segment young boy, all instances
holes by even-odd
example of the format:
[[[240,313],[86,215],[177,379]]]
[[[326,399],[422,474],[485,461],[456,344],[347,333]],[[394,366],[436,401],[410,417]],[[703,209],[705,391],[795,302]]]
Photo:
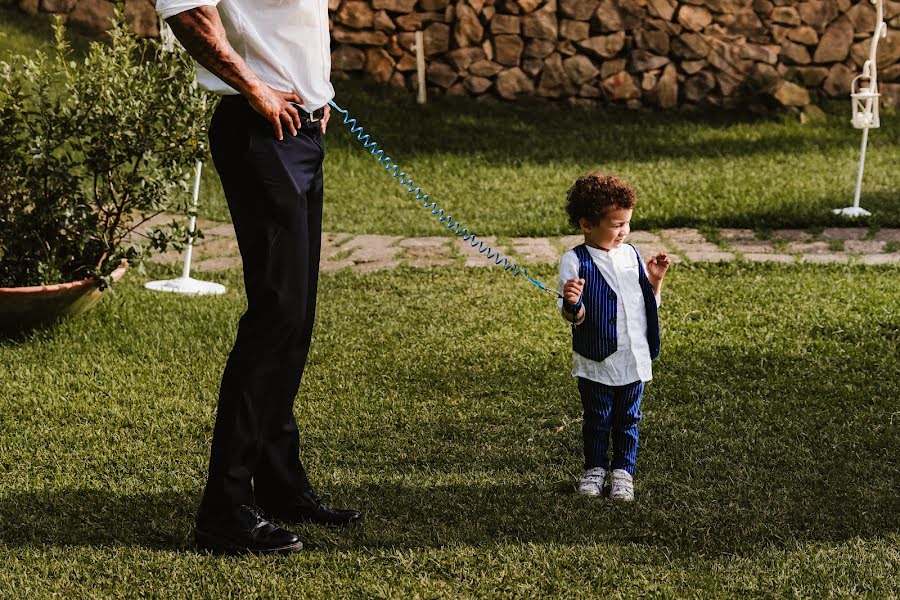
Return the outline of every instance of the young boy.
[[[564,297],[558,301],[561,315],[573,325],[573,376],[577,377],[584,413],[583,428],[585,471],[578,485],[578,492],[590,496],[601,496],[611,467],[609,498],[628,501],[634,499],[633,475],[635,471],[638,443],[638,423],[641,418],[640,405],[644,383],[652,379],[651,360],[657,358],[660,348],[658,309],[662,282],[670,263],[666,253],[656,254],[644,265],[636,248],[623,242],[630,231],[630,223],[636,200],[634,189],[623,179],[599,173],[590,173],[578,179],[567,193],[568,221],[584,233],[584,243],[563,254],[559,267],[559,284]],[[611,464],[608,455],[610,433],[612,438],[613,456]]]

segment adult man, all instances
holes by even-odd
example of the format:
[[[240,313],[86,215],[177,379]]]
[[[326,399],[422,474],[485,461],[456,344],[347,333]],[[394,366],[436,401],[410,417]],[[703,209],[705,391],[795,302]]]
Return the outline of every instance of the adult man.
[[[215,551],[288,552],[303,548],[297,536],[269,521],[269,516],[290,522],[309,520],[328,525],[344,525],[360,520],[358,511],[331,509],[322,503],[311,487],[299,457],[299,435],[292,409],[310,346],[315,310],[320,249],[323,190],[322,162],[324,154],[322,139],[329,117],[328,101],[332,98],[327,0],[170,0],[157,0],[156,9],[197,63],[197,80],[204,89],[223,95],[209,130],[211,152],[226,195],[242,256],[248,307],[239,324],[237,338],[223,373],[206,487],[197,517],[195,537],[199,547]]]

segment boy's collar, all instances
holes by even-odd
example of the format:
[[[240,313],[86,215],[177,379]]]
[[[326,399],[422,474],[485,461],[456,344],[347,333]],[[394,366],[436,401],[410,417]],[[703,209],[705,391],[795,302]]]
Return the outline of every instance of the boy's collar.
[[[585,242],[584,245],[591,255],[602,256],[607,255],[611,256],[616,254],[622,250],[628,244],[625,242],[619,247],[609,249],[609,250],[593,246]]]

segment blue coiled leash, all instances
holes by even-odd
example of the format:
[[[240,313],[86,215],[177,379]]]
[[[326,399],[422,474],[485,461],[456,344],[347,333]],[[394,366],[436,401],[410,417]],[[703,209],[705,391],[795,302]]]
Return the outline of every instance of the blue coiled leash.
[[[420,187],[416,187],[412,179],[407,177],[407,173],[400,171],[400,167],[382,149],[378,149],[378,143],[372,140],[370,135],[366,134],[355,118],[351,118],[348,111],[340,107],[333,101],[329,101],[329,105],[343,115],[343,124],[348,125],[351,134],[356,134],[357,140],[361,142],[363,149],[368,150],[378,163],[384,165],[384,170],[390,173],[392,177],[399,180],[399,184],[405,188],[408,193],[415,194],[415,200],[421,203],[423,209],[430,209],[432,215],[436,217],[438,222],[443,224],[457,236],[468,242],[489,260],[493,260],[496,267],[502,265],[505,272],[511,272],[514,277],[522,276],[537,287],[540,291],[548,293],[558,297],[562,297],[558,291],[545,285],[538,280],[528,275],[527,269],[518,267],[516,263],[485,244],[484,240],[477,240],[476,234],[469,233],[467,228],[463,227],[459,221],[454,222],[452,216],[444,215],[444,209],[437,208],[437,203],[429,200],[429,195],[423,192]]]

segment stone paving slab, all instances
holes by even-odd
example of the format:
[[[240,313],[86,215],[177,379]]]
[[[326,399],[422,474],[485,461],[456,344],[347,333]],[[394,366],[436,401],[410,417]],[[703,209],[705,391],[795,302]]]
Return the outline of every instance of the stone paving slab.
[[[868,240],[848,239],[844,245],[844,250],[848,252],[854,252],[868,254],[877,254],[883,252],[885,242],[873,240]]]
[[[522,262],[539,264],[556,263],[559,259],[561,255],[555,245],[547,238],[512,238],[511,243],[511,253],[521,257]]]
[[[728,244],[731,250],[745,254],[751,254],[774,253],[775,249],[773,244],[761,241],[751,242],[745,242],[735,242]]]
[[[888,253],[886,254],[876,254],[864,255],[860,257],[860,261],[864,264],[871,265],[900,264],[900,253]]]
[[[819,254],[806,254],[801,256],[800,261],[803,263],[821,264],[844,263],[849,262],[849,255],[845,254],[831,253],[821,253]]]
[[[687,259],[693,262],[727,262],[734,261],[736,257],[733,253],[716,250],[717,251],[696,251],[686,252],[685,255]]]
[[[731,243],[754,243],[759,241],[753,230],[749,229],[720,229],[719,232],[720,237],[726,242]]]
[[[775,230],[768,240],[761,239],[750,229],[718,229],[721,246],[706,240],[699,230],[692,228],[673,228],[657,232],[633,231],[627,241],[634,244],[646,259],[659,252],[667,252],[674,264],[687,259],[692,262],[717,262],[741,260],[750,262],[826,264],[851,262],[872,265],[900,264],[900,228],[887,228],[872,232],[866,228],[834,227],[817,234],[797,229]],[[408,237],[328,232],[323,234],[321,268],[324,273],[348,268],[355,272],[368,272],[394,268],[402,264],[422,268],[460,264],[472,267],[489,267],[494,264],[464,240],[450,236]],[[497,237],[476,238],[494,250],[524,265],[556,265],[562,253],[583,242],[582,234],[545,238],[511,238],[508,244],[497,244]],[[239,251],[231,224],[206,222],[200,224],[206,237],[194,247],[194,267],[200,271],[215,271],[241,266]],[[153,262],[169,265],[181,264],[185,253],[171,251],[151,258]],[[158,223],[170,223],[171,217],[159,216]]]
[[[791,264],[796,262],[796,258],[792,255],[771,253],[745,253],[743,256],[744,259],[751,262],[773,262],[778,263]]]
[[[402,257],[410,267],[424,268],[453,265],[456,261],[452,253],[451,237],[422,237],[420,238],[408,238],[400,240],[398,244],[405,251]]]
[[[408,258],[441,257],[449,257],[452,255],[450,246],[451,238],[447,237],[422,237],[418,238],[409,238],[403,239],[398,242],[399,246],[406,249],[404,256]]]
[[[718,245],[707,242],[670,242],[669,246],[677,252],[684,253],[709,253],[721,251],[721,249]]]
[[[508,254],[505,248],[498,246],[496,237],[483,237],[479,236],[475,238],[476,246],[472,247],[471,240],[465,240],[460,237],[456,239],[456,247],[459,255],[465,257],[465,266],[470,267],[486,267],[494,265],[494,261],[485,257],[489,252],[480,253],[478,248],[485,248],[489,246],[491,248],[490,253],[498,251],[504,256]],[[478,246],[478,242],[483,242],[483,246]]]
[[[809,240],[811,238],[811,234],[807,230],[793,229],[781,229],[773,232],[772,239],[777,240],[791,242],[801,242]]]
[[[672,228],[670,229],[662,230],[660,235],[665,241],[672,242],[676,244],[693,244],[706,243],[706,239],[697,229],[691,228]]]
[[[824,229],[820,237],[825,240],[859,240],[867,236],[868,232],[868,229],[862,228],[828,228]]]
[[[193,269],[202,272],[209,272],[225,270],[241,266],[241,256],[222,256],[206,259],[192,265]]]
[[[204,235],[208,237],[235,237],[235,232],[232,224],[218,224],[207,229],[200,227],[200,228]]]
[[[201,240],[194,245],[193,252],[199,256],[216,255],[239,255],[239,250],[236,238],[221,237],[212,239],[208,238]]]
[[[825,254],[830,252],[830,248],[828,243],[821,241],[817,241],[813,242],[790,242],[785,249],[787,253],[810,255]]]
[[[352,270],[360,272],[368,272],[374,270],[379,270],[396,267],[400,264],[397,258],[402,249],[395,244],[402,238],[395,236],[365,234],[356,236],[341,245],[341,249],[352,251],[348,258],[353,263]]]
[[[900,241],[900,228],[886,228],[878,231],[872,238],[879,241]]]
[[[660,236],[648,231],[632,231],[628,236],[628,241],[636,245],[647,243],[647,244],[654,243],[659,244],[661,243]]]

